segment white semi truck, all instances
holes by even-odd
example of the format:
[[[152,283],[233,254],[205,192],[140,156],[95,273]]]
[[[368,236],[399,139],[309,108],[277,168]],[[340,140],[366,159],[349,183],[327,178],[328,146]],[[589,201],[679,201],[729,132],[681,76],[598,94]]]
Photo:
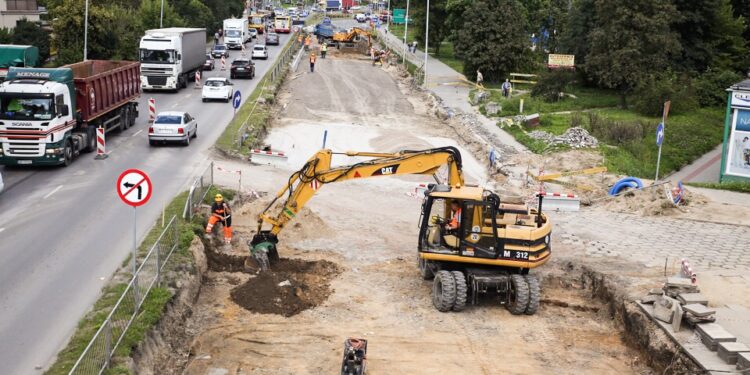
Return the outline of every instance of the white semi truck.
[[[199,70],[205,61],[206,49],[206,33],[204,28],[165,28],[159,29],[147,30],[145,36],[141,37],[139,55],[141,66],[141,89],[146,90],[178,90],[186,87],[189,80],[194,78],[195,71]]]
[[[248,27],[249,25],[247,18],[240,19],[236,19],[227,19],[223,21],[224,39],[224,44],[231,49],[241,49],[244,44],[251,39]]]

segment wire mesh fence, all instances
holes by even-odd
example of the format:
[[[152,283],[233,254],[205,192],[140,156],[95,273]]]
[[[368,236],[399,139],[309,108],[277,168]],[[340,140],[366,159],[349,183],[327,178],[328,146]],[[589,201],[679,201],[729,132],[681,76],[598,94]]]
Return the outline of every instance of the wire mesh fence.
[[[213,184],[213,160],[200,175],[196,178],[188,191],[188,194],[183,212],[183,218],[187,220],[191,220],[193,216],[198,212],[201,203],[205,198],[206,195]]]
[[[139,313],[141,305],[154,286],[159,284],[161,272],[179,243],[178,221],[177,216],[173,216],[165,227],[142,261],[134,276],[125,288],[109,314],[88,344],[70,371],[68,375],[78,375],[101,374],[109,367],[114,353],[124,338],[133,321]]]

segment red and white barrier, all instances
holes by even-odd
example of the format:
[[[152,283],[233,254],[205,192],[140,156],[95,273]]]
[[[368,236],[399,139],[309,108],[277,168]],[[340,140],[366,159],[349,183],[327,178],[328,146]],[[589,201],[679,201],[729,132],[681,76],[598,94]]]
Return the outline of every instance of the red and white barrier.
[[[201,74],[200,70],[197,70],[195,73],[195,83],[194,88],[196,89],[201,88]]]
[[[690,278],[692,283],[693,284],[697,284],[697,274],[695,273],[687,260],[688,259],[682,259],[681,262],[681,270],[683,277]]]
[[[260,164],[264,164],[273,165],[282,162],[286,162],[288,159],[287,155],[283,152],[279,151],[269,151],[257,149],[252,149],[254,150],[250,150],[250,161],[254,163]]]
[[[221,59],[221,71],[226,71],[226,60],[225,56],[222,56]]]
[[[240,170],[233,170],[225,169],[217,165],[215,165],[217,170],[223,172],[237,174],[239,178],[238,184],[239,190],[237,191],[242,192],[242,171]]]
[[[543,213],[546,210],[574,212],[580,210],[580,199],[577,195],[564,193],[554,193],[542,192],[536,194],[537,198],[540,194],[543,198],[542,209]]]
[[[406,192],[406,195],[415,198],[419,199],[423,199],[424,198],[428,188],[428,184],[418,184],[414,189],[413,191]]]
[[[108,156],[106,152],[105,133],[105,129],[101,127],[97,128],[96,129],[97,153],[95,159],[104,159]]]
[[[156,108],[155,99],[153,98],[149,98],[148,100],[149,114],[149,122],[152,123],[154,122],[156,115]]]

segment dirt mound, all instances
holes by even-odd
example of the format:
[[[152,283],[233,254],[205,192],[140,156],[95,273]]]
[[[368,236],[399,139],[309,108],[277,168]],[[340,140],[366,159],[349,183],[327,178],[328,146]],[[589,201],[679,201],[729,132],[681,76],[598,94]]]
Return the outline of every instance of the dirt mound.
[[[645,216],[671,216],[681,214],[683,211],[666,198],[666,194],[662,186],[638,191],[628,192],[620,196],[609,199],[604,206],[611,211],[635,213]],[[700,194],[685,190],[685,202],[687,207],[693,206],[693,207],[702,205],[706,203],[707,199]]]
[[[340,270],[334,263],[326,261],[306,261],[295,259],[282,259],[274,265],[272,271],[262,273],[250,279],[244,284],[231,290],[231,298],[235,303],[249,311],[267,314],[276,314],[288,317],[317,306],[326,300],[331,293],[330,284],[331,280],[339,274]]]

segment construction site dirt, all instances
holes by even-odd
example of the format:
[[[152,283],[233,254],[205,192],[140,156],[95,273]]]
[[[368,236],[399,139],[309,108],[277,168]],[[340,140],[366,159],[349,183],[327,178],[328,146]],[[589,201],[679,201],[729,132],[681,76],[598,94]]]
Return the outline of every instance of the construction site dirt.
[[[149,361],[135,361],[140,374],[329,374],[339,372],[344,340],[349,337],[368,338],[368,374],[621,374],[684,373],[694,369],[686,364],[675,365],[679,350],[669,347],[657,358],[644,352],[643,341],[668,347],[665,339],[635,312],[619,306],[629,306],[629,293],[658,285],[660,268],[645,268],[630,260],[587,258],[580,246],[564,242],[554,229],[554,259],[535,273],[542,279],[542,305],[536,316],[512,316],[497,299],[487,298],[462,313],[440,313],[431,305],[431,282],[420,279],[416,263],[417,226],[421,201],[412,194],[416,185],[431,181],[423,176],[392,177],[325,185],[280,235],[279,251],[282,261],[268,273],[261,274],[252,264],[247,242],[257,230],[257,216],[292,173],[324,144],[335,151],[357,150],[382,152],[452,145],[463,151],[466,177],[470,182],[524,194],[522,182],[508,187],[486,165],[482,143],[461,140],[455,128],[434,116],[435,108],[426,95],[416,94],[403,82],[397,67],[375,67],[355,54],[343,58],[330,49],[328,59],[319,59],[314,74],[301,70],[292,74],[278,98],[279,110],[266,142],[289,155],[285,165],[249,165],[243,161],[225,159],[216,161],[249,171],[248,189],[269,194],[236,207],[233,212],[235,239],[230,247],[204,240],[208,268],[202,275],[202,288],[171,340],[159,341],[152,350],[162,353]],[[604,297],[590,273],[593,268],[631,278],[625,283],[608,282],[622,290]],[[350,158],[340,157],[337,164],[351,163]]]

